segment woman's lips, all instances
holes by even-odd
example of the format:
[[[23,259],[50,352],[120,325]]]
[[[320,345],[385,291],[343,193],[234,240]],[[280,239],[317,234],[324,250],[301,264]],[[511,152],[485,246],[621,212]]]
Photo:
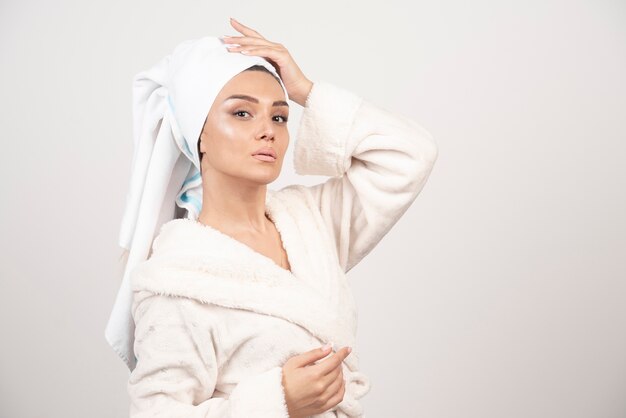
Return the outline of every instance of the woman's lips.
[[[269,162],[273,162],[277,160],[273,157],[268,155],[259,154],[255,154],[257,155],[253,155],[253,157],[259,160]]]

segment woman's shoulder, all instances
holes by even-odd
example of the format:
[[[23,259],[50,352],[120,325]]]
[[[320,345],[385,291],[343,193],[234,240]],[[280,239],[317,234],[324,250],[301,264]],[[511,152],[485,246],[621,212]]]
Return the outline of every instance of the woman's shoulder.
[[[312,210],[316,207],[312,195],[310,192],[310,186],[294,183],[285,186],[277,190],[268,191],[269,195],[271,200],[287,205],[291,209]]]
[[[175,218],[162,224],[153,240],[151,248],[151,255],[147,261],[151,261],[156,262],[161,261],[165,262],[168,260],[189,254],[200,248],[205,248],[208,250],[214,250],[220,244],[215,241],[215,230],[191,218]]]

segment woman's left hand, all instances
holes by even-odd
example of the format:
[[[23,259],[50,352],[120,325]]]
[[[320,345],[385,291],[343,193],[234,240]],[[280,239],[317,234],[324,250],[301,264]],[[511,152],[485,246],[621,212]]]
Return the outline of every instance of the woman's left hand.
[[[237,44],[241,46],[227,46],[228,50],[232,52],[238,52],[248,55],[258,55],[264,57],[273,65],[284,84],[290,99],[303,106],[313,84],[303,73],[297,65],[287,50],[282,44],[269,41],[262,36],[256,31],[242,24],[231,18],[231,24],[233,28],[245,36],[229,36],[220,38],[225,44]]]

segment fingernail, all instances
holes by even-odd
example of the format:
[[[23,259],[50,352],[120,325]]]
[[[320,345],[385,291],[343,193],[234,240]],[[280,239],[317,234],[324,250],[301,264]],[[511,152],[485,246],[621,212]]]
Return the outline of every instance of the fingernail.
[[[333,343],[332,342],[328,342],[322,347],[323,351],[326,351],[333,346]]]
[[[352,352],[352,348],[350,347],[348,347],[348,353],[351,353]]]

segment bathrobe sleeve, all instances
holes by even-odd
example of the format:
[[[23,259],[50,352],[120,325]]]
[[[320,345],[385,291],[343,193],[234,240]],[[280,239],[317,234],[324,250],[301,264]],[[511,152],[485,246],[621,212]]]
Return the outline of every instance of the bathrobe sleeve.
[[[158,417],[169,418],[289,418],[282,383],[282,367],[275,367],[265,372],[240,381],[228,397],[213,397],[216,385],[218,369],[218,351],[219,335],[207,324],[217,319],[198,314],[197,301],[182,297],[152,294],[143,290],[144,294],[132,310],[136,325],[134,350],[138,361],[130,376],[127,387],[130,398],[130,418]]]
[[[301,189],[319,211],[334,243],[342,270],[347,272],[372,250],[406,211],[424,187],[438,155],[438,148],[431,135],[416,122],[404,116],[379,107],[344,89],[324,81],[314,83],[305,103],[294,150],[294,168],[297,174],[331,176],[326,182]]]

